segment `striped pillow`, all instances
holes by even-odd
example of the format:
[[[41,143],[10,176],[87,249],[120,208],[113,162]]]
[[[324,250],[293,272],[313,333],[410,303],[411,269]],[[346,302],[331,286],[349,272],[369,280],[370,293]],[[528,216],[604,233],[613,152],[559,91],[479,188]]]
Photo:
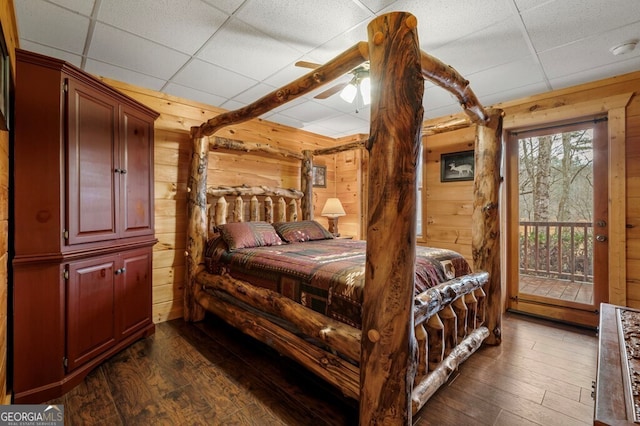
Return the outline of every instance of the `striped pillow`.
[[[226,224],[221,226],[221,236],[227,244],[230,250],[245,248],[280,245],[284,243],[276,232],[272,225],[266,222],[236,222]]]
[[[283,240],[289,243],[311,241],[317,240],[334,239],[333,235],[326,230],[321,224],[313,220],[306,220],[308,221],[292,222],[283,222],[275,223],[272,225]]]

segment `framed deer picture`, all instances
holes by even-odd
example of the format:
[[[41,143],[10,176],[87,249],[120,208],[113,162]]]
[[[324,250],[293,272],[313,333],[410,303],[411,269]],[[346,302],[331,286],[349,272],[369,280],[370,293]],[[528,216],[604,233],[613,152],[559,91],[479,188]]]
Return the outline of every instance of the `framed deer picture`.
[[[474,176],[474,151],[472,150],[460,152],[441,154],[441,182],[448,182],[473,180]]]

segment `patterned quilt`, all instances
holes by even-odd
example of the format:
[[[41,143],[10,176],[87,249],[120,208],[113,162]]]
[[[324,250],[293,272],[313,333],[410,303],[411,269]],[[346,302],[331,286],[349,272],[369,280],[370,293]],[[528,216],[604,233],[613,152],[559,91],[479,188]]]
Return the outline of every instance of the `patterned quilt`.
[[[361,313],[364,282],[366,242],[355,240],[331,239],[265,247],[246,248],[228,251],[224,242],[215,243],[213,249],[208,249],[208,257],[207,266],[210,273],[220,273],[225,272],[236,278],[280,293],[303,305],[332,318],[359,328],[361,324]],[[444,281],[470,273],[470,266],[460,254],[450,250],[416,246],[416,294]]]

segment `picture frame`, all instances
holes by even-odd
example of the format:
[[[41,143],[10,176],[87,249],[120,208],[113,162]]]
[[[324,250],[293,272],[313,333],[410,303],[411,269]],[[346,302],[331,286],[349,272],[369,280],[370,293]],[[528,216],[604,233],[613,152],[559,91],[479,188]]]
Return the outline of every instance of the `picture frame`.
[[[2,26],[0,24],[0,130],[4,130],[8,131],[10,126],[10,81],[11,77],[10,70],[10,58]]]
[[[326,178],[326,166],[314,165],[312,169],[312,187],[319,187],[326,188],[327,183]]]
[[[467,151],[463,151],[451,153],[441,154],[441,182],[447,182],[466,181],[473,180],[475,172],[474,169],[474,150],[469,150]]]

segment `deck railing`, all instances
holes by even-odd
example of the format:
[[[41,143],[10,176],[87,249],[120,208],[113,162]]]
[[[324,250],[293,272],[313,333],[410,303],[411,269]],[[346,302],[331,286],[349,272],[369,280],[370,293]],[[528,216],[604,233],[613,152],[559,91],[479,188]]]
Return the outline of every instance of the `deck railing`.
[[[589,222],[544,222],[522,221],[520,225],[520,274],[567,280],[574,282],[593,282],[593,225]]]

